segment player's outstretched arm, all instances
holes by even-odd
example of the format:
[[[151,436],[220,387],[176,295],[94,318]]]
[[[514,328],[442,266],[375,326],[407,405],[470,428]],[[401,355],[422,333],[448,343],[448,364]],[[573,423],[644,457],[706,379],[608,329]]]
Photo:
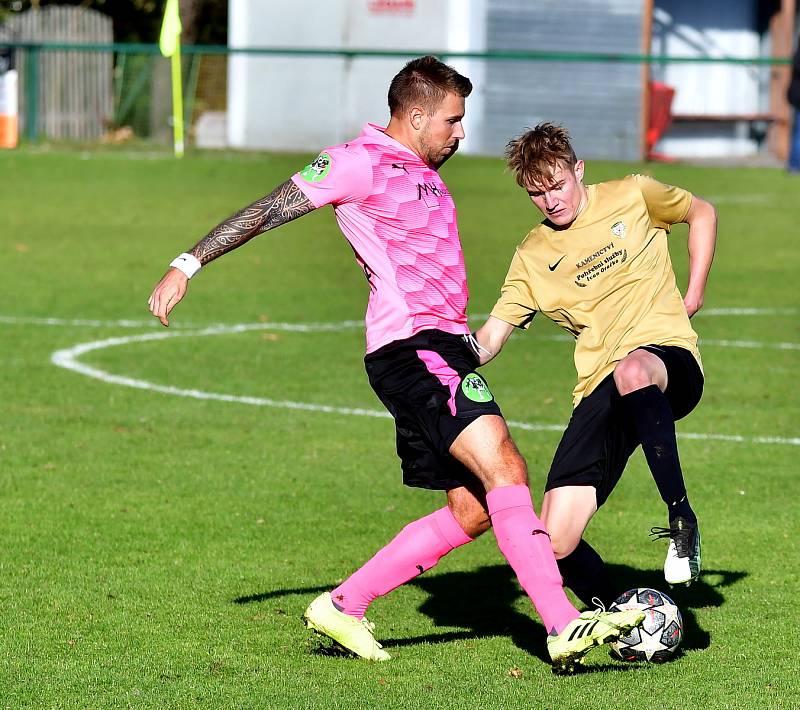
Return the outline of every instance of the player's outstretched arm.
[[[712,204],[693,195],[692,203],[684,220],[689,226],[688,242],[689,262],[689,275],[687,288],[684,298],[684,304],[690,317],[700,310],[703,304],[706,284],[714,256],[717,230],[717,218],[715,209]]]
[[[480,365],[483,365],[492,360],[500,351],[514,330],[514,326],[500,319],[490,315],[485,323],[474,334],[479,346]]]
[[[189,251],[173,261],[171,267],[155,287],[148,301],[149,310],[164,326],[168,326],[168,316],[185,295],[189,279],[200,267],[245,243],[257,235],[293,220],[316,208],[291,179],[287,180],[266,196],[246,207],[218,225]]]

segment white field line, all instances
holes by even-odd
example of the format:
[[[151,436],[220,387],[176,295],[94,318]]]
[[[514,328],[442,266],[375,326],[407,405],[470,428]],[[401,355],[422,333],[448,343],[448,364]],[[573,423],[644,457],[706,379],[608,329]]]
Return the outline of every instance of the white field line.
[[[800,343],[782,342],[771,342],[739,340],[711,339],[700,338],[697,345],[702,347],[707,346],[736,348],[753,349],[800,350]],[[555,342],[575,342],[571,336],[555,334],[557,335],[534,335],[534,339]]]
[[[364,321],[349,320],[338,322],[325,322],[301,324],[272,322],[245,323],[231,326],[224,324],[198,325],[187,322],[174,322],[170,332],[177,330],[192,330],[198,335],[209,329],[223,329],[227,333],[237,333],[262,330],[311,333],[316,332],[335,332],[345,330],[361,329]],[[160,323],[154,319],[138,320],[125,319],[113,321],[82,319],[30,318],[0,315],[0,323],[26,325],[110,328],[118,327],[127,329],[160,327]],[[800,350],[800,343],[747,340],[709,339],[700,338],[699,345],[704,346],[755,349]],[[776,309],[730,308],[728,309],[711,309],[703,315],[710,317],[721,316],[794,315],[798,309]],[[574,340],[570,335],[534,335],[534,339],[555,342],[570,342]],[[471,321],[483,321],[488,316],[480,314],[470,316]]]
[[[778,200],[779,196],[771,194],[730,194],[728,195],[713,195],[709,197],[703,196],[704,199],[714,204],[758,204],[773,202]]]
[[[71,348],[55,351],[51,356],[51,362],[58,366],[104,382],[172,395],[204,400],[212,400],[270,407],[352,415],[380,417],[389,417],[388,412],[373,410],[330,406],[254,397],[223,394],[156,384],[148,381],[112,374],[100,369],[79,362],[77,358],[88,352],[140,342],[155,341],[184,336],[204,336],[244,332],[241,326],[209,328],[201,331],[181,332],[162,332],[123,337],[112,338],[80,344]]]
[[[797,308],[761,308],[739,307],[729,307],[725,308],[711,308],[703,309],[696,313],[692,318],[726,316],[746,316],[795,315],[799,312]]]
[[[702,347],[707,346],[753,349],[800,350],[800,343],[782,342],[770,342],[739,340],[711,339],[699,338],[698,345]]]
[[[0,323],[16,325],[30,325],[111,328],[115,327],[130,328],[162,327],[155,318],[141,319],[102,320],[92,319],[72,319],[49,317],[32,317],[0,315]],[[696,314],[695,318],[706,317],[737,316],[762,316],[781,315],[790,316],[798,314],[797,308],[754,308],[732,307],[730,308],[710,308],[702,310]],[[317,330],[332,330],[363,327],[363,321],[348,320],[337,323],[328,322],[324,323],[292,324],[286,323],[255,323],[251,326],[261,326],[268,329],[310,332]],[[226,327],[225,323],[198,324],[174,319],[170,329],[196,329],[212,327]],[[468,319],[473,322],[484,321],[488,314],[471,314]]]
[[[350,321],[311,323],[302,324],[271,322],[262,322],[231,325],[220,323],[205,324],[201,325],[195,323],[174,321],[169,331],[164,330],[159,321],[154,318],[139,320],[125,319],[109,321],[86,319],[32,318],[0,315],[0,323],[15,325],[29,325],[108,328],[159,328],[166,334],[170,334],[174,330],[204,330],[218,328],[236,328],[236,332],[243,332],[249,330],[269,330],[303,332],[324,332],[348,329],[363,328],[363,321]]]
[[[111,338],[84,343],[56,351],[51,356],[52,364],[107,383],[119,385],[176,396],[205,400],[221,401],[258,406],[338,414],[342,415],[386,418],[390,416],[387,411],[317,404],[208,392],[158,384],[147,381],[109,373],[103,370],[79,362],[78,358],[89,352],[141,342],[156,341],[179,337],[196,337],[229,334],[264,328],[268,324],[243,324],[232,326],[218,326],[196,331],[171,332],[167,331]],[[800,446],[800,438],[762,437],[692,433],[680,433],[681,438],[712,441]],[[565,426],[560,424],[541,424],[508,420],[509,427],[530,431],[545,431],[562,432]]]

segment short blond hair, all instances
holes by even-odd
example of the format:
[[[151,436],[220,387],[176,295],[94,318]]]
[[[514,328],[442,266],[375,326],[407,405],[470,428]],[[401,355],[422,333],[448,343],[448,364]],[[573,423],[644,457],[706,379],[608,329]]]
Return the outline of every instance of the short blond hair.
[[[518,185],[526,189],[536,186],[549,186],[553,171],[562,165],[572,170],[578,161],[571,143],[568,131],[563,127],[545,121],[532,129],[527,129],[524,133],[508,142],[505,153],[508,168],[514,172]]]

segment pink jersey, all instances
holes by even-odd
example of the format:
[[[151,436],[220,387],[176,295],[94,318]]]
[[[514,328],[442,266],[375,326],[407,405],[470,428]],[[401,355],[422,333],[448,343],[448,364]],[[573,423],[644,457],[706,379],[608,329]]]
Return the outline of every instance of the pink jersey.
[[[370,294],[366,317],[367,352],[372,352],[393,341],[407,338],[420,331],[434,328],[455,334],[468,333],[466,314],[468,293],[463,255],[458,233],[454,202],[439,175],[408,148],[385,134],[383,128],[367,123],[359,137],[351,142],[325,149],[315,161],[291,178],[316,208],[332,203],[340,229],[352,247],[369,284]]]

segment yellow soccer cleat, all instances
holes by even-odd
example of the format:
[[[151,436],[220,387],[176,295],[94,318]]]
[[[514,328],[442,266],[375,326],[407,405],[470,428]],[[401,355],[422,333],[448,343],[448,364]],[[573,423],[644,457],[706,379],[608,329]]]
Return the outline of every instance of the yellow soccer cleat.
[[[608,643],[626,634],[645,619],[645,613],[640,610],[629,610],[613,612],[597,609],[593,611],[586,611],[567,625],[561,633],[548,636],[547,645],[555,673],[573,673],[586,654],[592,647]]]
[[[303,619],[307,627],[318,633],[328,637],[345,649],[367,660],[382,661],[389,660],[391,657],[374,638],[374,625],[365,618],[361,620],[337,610],[333,604],[329,593],[325,592],[316,598],[308,607],[303,615]]]

